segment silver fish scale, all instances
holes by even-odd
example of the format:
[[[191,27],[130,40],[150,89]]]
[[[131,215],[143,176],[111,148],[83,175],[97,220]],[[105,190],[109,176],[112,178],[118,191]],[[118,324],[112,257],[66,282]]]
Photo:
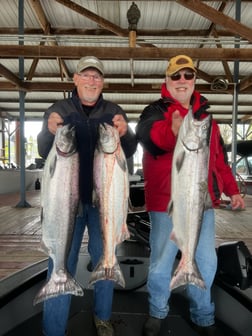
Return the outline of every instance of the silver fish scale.
[[[49,153],[45,164],[42,178],[41,199],[41,206],[42,214],[41,218],[42,224],[42,236],[41,247],[47,255],[51,257],[53,261],[53,270],[50,279],[41,289],[34,299],[34,304],[38,303],[49,298],[64,294],[83,295],[83,291],[80,285],[76,281],[68,272],[66,268],[66,263],[71,242],[77,209],[79,201],[79,156],[76,151],[75,134],[73,129],[66,125],[58,129],[55,138],[53,145]]]
[[[99,207],[101,222],[101,226],[103,237],[103,255],[100,261],[92,273],[89,284],[92,284],[99,280],[106,279],[112,280],[124,287],[125,285],[124,278],[116,257],[116,246],[129,237],[129,233],[126,222],[128,209],[129,185],[127,165],[125,156],[121,146],[118,131],[112,126],[106,124],[100,126],[99,132],[100,132],[99,144],[95,152],[94,163],[94,176],[95,200]],[[112,148],[115,141],[117,145],[113,152],[105,153],[104,146],[106,142],[106,148]]]
[[[197,121],[193,117],[191,109],[184,119],[180,129],[173,156],[172,171],[172,188],[171,201],[167,212],[172,215],[173,226],[173,230],[171,234],[171,239],[175,241],[182,254],[179,264],[173,275],[170,286],[171,289],[190,283],[199,287],[205,288],[205,284],[198,269],[195,259],[195,253],[201,228],[203,213],[211,204],[208,191],[208,174],[209,150],[207,140],[210,124],[210,116],[201,121]]]

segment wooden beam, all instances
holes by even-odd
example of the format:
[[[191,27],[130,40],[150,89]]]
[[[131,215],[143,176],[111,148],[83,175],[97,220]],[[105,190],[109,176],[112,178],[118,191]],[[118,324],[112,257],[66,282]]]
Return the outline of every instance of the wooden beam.
[[[90,11],[74,2],[70,0],[54,0],[57,2],[80,14],[86,17],[95,22],[99,25],[105,28],[119,36],[126,37],[128,36],[128,31],[127,29],[123,29],[120,27],[105,19]]]
[[[252,85],[252,74],[251,76],[247,76],[249,77],[243,79],[239,84],[238,86],[239,92],[243,91]]]
[[[114,33],[118,36],[125,37],[129,34],[127,29],[122,29],[122,28],[90,11],[83,7],[77,4],[70,0],[54,0],[56,1],[71,9],[84,16],[97,23],[98,25],[103,27]],[[155,47],[155,46],[151,44],[147,44],[146,42],[142,43],[141,42],[137,44],[142,47],[148,46],[149,47]]]
[[[156,59],[165,60],[179,54],[186,54],[193,59],[196,59],[208,61],[222,61],[220,60],[233,61],[237,60],[244,61],[251,61],[252,57],[252,49],[244,48],[225,48],[221,49],[215,48],[156,48],[148,47],[144,48],[116,47],[91,47],[69,46],[43,46],[11,45],[0,45],[0,58],[22,57],[31,58],[35,57],[48,59],[57,57],[61,57],[67,59],[78,59],[85,55],[94,55],[100,59],[115,60],[127,60],[132,57],[136,60],[152,60]]]
[[[208,19],[212,22],[232,31],[235,36],[238,35],[246,39],[251,42],[252,40],[252,30],[251,28],[246,26],[226,15],[220,12],[212,7],[205,4],[201,1],[199,0],[176,0],[177,3]]]
[[[50,25],[47,19],[40,2],[39,0],[29,0],[29,3],[33,10],[39,22],[39,23],[43,30],[43,32],[48,32],[46,33],[50,34]]]
[[[158,37],[203,37],[208,36],[210,30],[204,29],[199,30],[181,29],[176,30],[168,29],[159,29],[155,30],[149,29],[137,29],[137,37],[147,37],[151,36]],[[115,35],[114,33],[108,30],[99,27],[95,29],[76,28],[54,27],[50,27],[50,31],[51,35],[66,36],[93,36],[110,37]],[[0,27],[0,35],[18,35],[18,28],[10,27],[8,28],[4,27]],[[23,30],[25,35],[40,35],[45,34],[43,30],[39,28],[31,28],[27,27]],[[216,31],[220,37],[231,37],[234,35],[231,31],[221,29]]]
[[[14,84],[17,89],[22,90],[23,88],[23,81],[14,74],[4,66],[0,63],[0,75],[1,75],[13,84]]]
[[[223,67],[228,81],[231,82],[233,81],[233,77],[231,72],[227,61],[226,60],[222,60]],[[217,48],[221,48],[222,49],[223,47],[220,42],[219,40],[218,42],[219,37],[214,28],[212,32],[213,35],[216,39],[216,46]]]
[[[40,0],[29,0],[31,6],[42,28],[45,35],[51,35],[51,26],[47,19],[40,2]],[[64,74],[65,74],[66,78],[70,80],[70,75],[66,65],[64,61],[59,58],[60,72]],[[35,58],[32,63],[29,73],[27,77],[27,80],[31,80],[35,72],[39,59]],[[56,46],[57,42],[53,40],[49,40],[49,44]],[[42,41],[39,42],[40,46],[46,44],[46,39]]]
[[[105,83],[103,91],[105,93],[141,93],[145,94],[150,93],[160,93],[161,88],[161,84],[135,84],[134,88],[130,84],[110,83]],[[63,91],[71,91],[74,87],[73,82],[47,82],[45,81],[41,82],[31,81],[23,83],[23,87],[28,91],[60,92]],[[211,84],[196,84],[196,88],[199,92],[206,93],[216,94],[220,93],[229,94],[233,95],[233,84],[228,84],[228,90],[224,91],[211,91]],[[15,91],[17,90],[16,86],[11,83],[7,82],[0,82],[0,91]],[[252,93],[252,88],[250,87],[240,93],[246,94]]]

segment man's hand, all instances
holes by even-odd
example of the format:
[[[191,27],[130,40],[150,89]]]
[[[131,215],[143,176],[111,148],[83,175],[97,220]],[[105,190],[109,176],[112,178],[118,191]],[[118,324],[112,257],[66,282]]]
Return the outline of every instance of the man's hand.
[[[182,123],[183,119],[181,116],[179,111],[177,110],[172,113],[172,124],[171,128],[175,136],[177,136],[179,131],[179,129]]]
[[[57,112],[52,112],[49,117],[48,120],[48,128],[51,133],[55,135],[56,131],[58,127],[62,127],[62,125],[64,121],[61,117]]]
[[[240,194],[235,194],[237,195],[232,195],[231,198],[231,202],[232,210],[240,209],[244,209],[245,208],[245,204],[244,200],[241,196]]]
[[[128,125],[126,121],[122,115],[118,114],[114,116],[112,120],[115,128],[117,128],[118,132],[119,132],[119,136],[121,137],[125,135],[127,133]]]

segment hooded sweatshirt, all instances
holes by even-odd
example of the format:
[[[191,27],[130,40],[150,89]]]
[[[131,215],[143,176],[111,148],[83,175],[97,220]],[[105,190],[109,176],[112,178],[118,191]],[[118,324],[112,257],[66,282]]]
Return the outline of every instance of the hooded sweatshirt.
[[[145,188],[145,205],[147,211],[153,211],[162,212],[166,211],[171,197],[171,180],[172,160],[177,138],[172,131],[171,127],[172,123],[172,113],[178,110],[183,118],[188,113],[188,109],[184,108],[180,103],[171,96],[164,83],[161,89],[161,98],[147,106],[142,113],[136,129],[136,135],[144,150],[143,159],[143,169]],[[235,194],[239,194],[239,190],[236,182],[228,162],[223,140],[217,123],[212,118],[209,136],[209,161],[208,188],[213,206],[218,206],[220,202],[220,197],[223,192],[229,197]],[[197,120],[201,120],[210,114],[206,111],[209,107],[208,100],[195,90],[190,100],[193,114]]]

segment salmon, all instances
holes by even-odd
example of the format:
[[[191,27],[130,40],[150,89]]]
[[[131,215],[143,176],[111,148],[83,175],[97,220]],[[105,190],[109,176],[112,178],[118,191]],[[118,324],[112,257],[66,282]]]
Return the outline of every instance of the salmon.
[[[41,195],[41,213],[42,233],[41,248],[53,261],[53,269],[50,277],[37,294],[34,300],[34,305],[49,298],[64,294],[71,294],[79,296],[83,296],[83,291],[81,287],[73,277],[67,271],[66,264],[73,233],[74,225],[79,202],[79,155],[76,148],[75,128],[66,125],[57,129],[53,145],[46,160],[42,176]]]
[[[93,271],[90,278],[89,285],[93,284],[99,280],[110,280],[114,281],[121,286],[125,288],[125,281],[116,256],[116,246],[130,237],[126,222],[128,210],[129,190],[129,185],[127,163],[120,141],[119,135],[117,129],[105,123],[99,126],[99,138],[94,157],[94,202],[99,209],[102,235],[103,239],[103,254],[99,262]]]
[[[176,243],[181,252],[181,258],[171,280],[170,287],[171,290],[177,287],[188,284],[192,284],[201,288],[206,288],[203,280],[195,260],[195,253],[198,243],[202,222],[204,210],[212,206],[208,190],[208,175],[209,153],[208,139],[210,127],[210,115],[201,121],[195,120],[190,109],[183,121],[179,131],[178,137],[173,156],[172,169],[172,181],[171,200],[168,207],[168,213],[172,216],[173,228],[170,238]]]

